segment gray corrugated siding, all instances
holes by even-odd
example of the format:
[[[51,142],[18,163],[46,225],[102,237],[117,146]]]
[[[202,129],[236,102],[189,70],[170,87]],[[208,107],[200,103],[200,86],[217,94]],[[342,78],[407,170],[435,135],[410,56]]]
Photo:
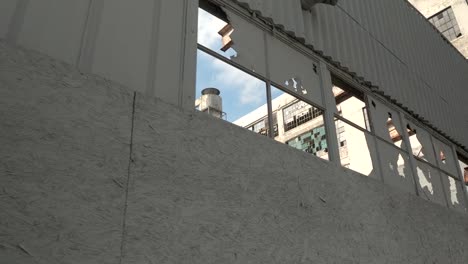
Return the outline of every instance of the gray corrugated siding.
[[[337,6],[318,4],[310,11],[302,11],[298,1],[268,0],[238,0],[243,4],[267,18],[271,18],[278,26],[284,27],[285,31],[300,39],[305,39],[305,43],[332,60],[376,86],[386,95],[397,101],[463,146],[468,146],[468,102],[468,64],[464,57],[442,38],[440,34],[410,4],[403,0],[344,0],[339,2]]]

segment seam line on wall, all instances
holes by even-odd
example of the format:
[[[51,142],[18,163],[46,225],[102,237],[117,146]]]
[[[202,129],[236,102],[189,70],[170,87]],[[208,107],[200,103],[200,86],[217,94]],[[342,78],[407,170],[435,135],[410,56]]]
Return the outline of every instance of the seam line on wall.
[[[121,237],[120,254],[119,264],[121,264],[124,256],[124,252],[126,233],[126,223],[128,203],[129,188],[130,184],[131,167],[133,162],[134,162],[133,157],[133,146],[134,128],[135,114],[136,96],[136,92],[134,92],[133,95],[131,122],[130,140],[129,145],[129,157],[127,171],[127,179],[125,189],[124,206],[123,210],[122,229]]]
[[[6,34],[6,41],[12,44],[17,44],[20,32],[23,26],[25,18],[26,11],[28,6],[30,2],[30,0],[19,0],[16,5],[13,15],[11,18],[7,33]]]
[[[339,10],[341,10],[347,16],[352,20],[363,30],[374,40],[378,43],[386,50],[398,61],[408,69],[408,71],[412,73],[420,81],[427,87],[432,90],[434,90],[430,84],[422,77],[410,67],[407,65],[405,61],[398,56],[395,52],[376,37],[374,36],[372,32],[361,24],[358,20],[346,11],[343,7],[338,4],[337,6]]]
[[[187,42],[186,44],[187,34],[187,25],[188,5],[189,5],[187,1],[184,1],[182,15],[183,27],[181,39],[184,41],[181,41],[181,45],[180,49],[181,53],[179,65],[179,73],[180,71],[178,86],[178,106],[181,107],[183,106],[183,94],[185,71],[185,64],[186,48]]]
[[[80,46],[76,60],[76,66],[82,71],[87,72],[91,72],[94,59],[94,55],[96,47],[96,43],[102,18],[102,15],[104,7],[104,0],[90,0],[85,21],[81,38]]]
[[[361,24],[357,19],[350,14],[341,6],[337,4],[338,9],[340,10],[369,35],[371,39],[375,41],[382,47],[405,68],[411,73],[410,77],[419,82],[426,88],[430,91],[435,91],[440,98],[445,101],[442,95],[440,95],[434,87],[426,81],[426,79],[417,72],[413,68],[408,66],[405,61],[398,56],[391,48],[386,46],[384,43],[374,36],[372,32]],[[417,112],[414,106],[409,108],[406,103],[402,104],[401,100],[397,100],[397,102],[409,109],[405,112],[409,112],[412,117],[416,114],[410,112],[419,113],[417,115],[424,118],[425,120],[424,124],[441,134],[440,127],[444,127],[441,123],[434,120],[429,121],[428,118],[429,114],[422,115],[423,110],[418,109]],[[444,131],[444,136],[448,138],[455,144],[458,146],[462,146],[462,143],[459,143],[459,140],[455,139],[453,135],[448,135]],[[395,99],[395,95],[391,95],[384,91],[378,84],[372,83],[372,85],[378,87],[380,91],[384,92],[385,97],[389,97]]]
[[[160,25],[161,5],[162,5],[160,0],[155,0],[154,3],[152,15],[152,29],[150,42],[149,49],[149,56],[148,69],[146,79],[146,95],[151,96],[155,96],[155,83],[157,76],[157,62],[159,50],[159,37]]]
[[[85,40],[89,23],[91,10],[92,8],[92,4],[93,0],[89,0],[85,18],[83,32],[82,30],[80,45],[77,56],[76,62],[76,66],[78,67],[80,66],[80,62],[82,58],[82,56],[84,52]]]

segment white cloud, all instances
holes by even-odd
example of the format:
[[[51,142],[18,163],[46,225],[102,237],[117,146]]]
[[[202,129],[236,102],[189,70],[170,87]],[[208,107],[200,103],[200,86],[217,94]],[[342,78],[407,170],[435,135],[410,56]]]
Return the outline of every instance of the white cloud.
[[[198,42],[203,45],[211,49],[215,50],[219,50],[221,46],[221,37],[218,33],[227,23],[222,20],[199,8],[198,11]]]
[[[230,87],[235,88],[237,93],[239,94],[239,98],[231,98],[231,100],[239,100],[239,103],[243,105],[252,104],[257,104],[265,102],[265,84],[261,81],[219,60],[211,58],[210,61],[210,70],[213,70],[209,74],[215,78],[217,83],[225,84],[224,87]],[[226,22],[199,8],[198,19],[198,42],[203,45],[215,51],[228,58],[237,54],[232,48],[225,52],[221,52],[220,48],[222,44],[222,39],[218,32],[221,29],[227,24]]]
[[[240,103],[244,105],[249,104],[258,104],[263,102],[266,100],[265,95],[265,84],[260,80],[225,63],[219,60],[214,60],[213,67],[216,71],[216,75],[217,81],[221,82],[226,84],[226,86],[231,86],[236,88],[239,95]]]

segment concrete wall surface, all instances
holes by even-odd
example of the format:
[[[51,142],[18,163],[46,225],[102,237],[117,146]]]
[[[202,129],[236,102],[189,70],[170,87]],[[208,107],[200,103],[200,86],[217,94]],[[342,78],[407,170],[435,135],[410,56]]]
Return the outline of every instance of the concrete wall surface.
[[[81,74],[67,65],[39,55],[7,47],[1,42],[0,47],[0,132],[0,264],[27,263],[117,263],[120,253],[124,199],[123,184],[127,178],[133,94],[100,78]]]
[[[197,112],[185,111],[159,100],[131,93],[126,89],[96,76],[82,74],[69,66],[37,53],[11,47],[0,41],[0,184],[0,264],[58,263],[343,263],[467,263],[468,216],[389,187],[375,180],[367,178],[228,123]]]

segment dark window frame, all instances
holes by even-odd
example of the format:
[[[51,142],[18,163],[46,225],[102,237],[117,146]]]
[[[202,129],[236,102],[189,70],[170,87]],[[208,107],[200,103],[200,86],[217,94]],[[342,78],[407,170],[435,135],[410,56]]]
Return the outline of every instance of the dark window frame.
[[[431,16],[427,20],[449,41],[454,40],[462,36],[458,23],[451,6],[449,6]]]

